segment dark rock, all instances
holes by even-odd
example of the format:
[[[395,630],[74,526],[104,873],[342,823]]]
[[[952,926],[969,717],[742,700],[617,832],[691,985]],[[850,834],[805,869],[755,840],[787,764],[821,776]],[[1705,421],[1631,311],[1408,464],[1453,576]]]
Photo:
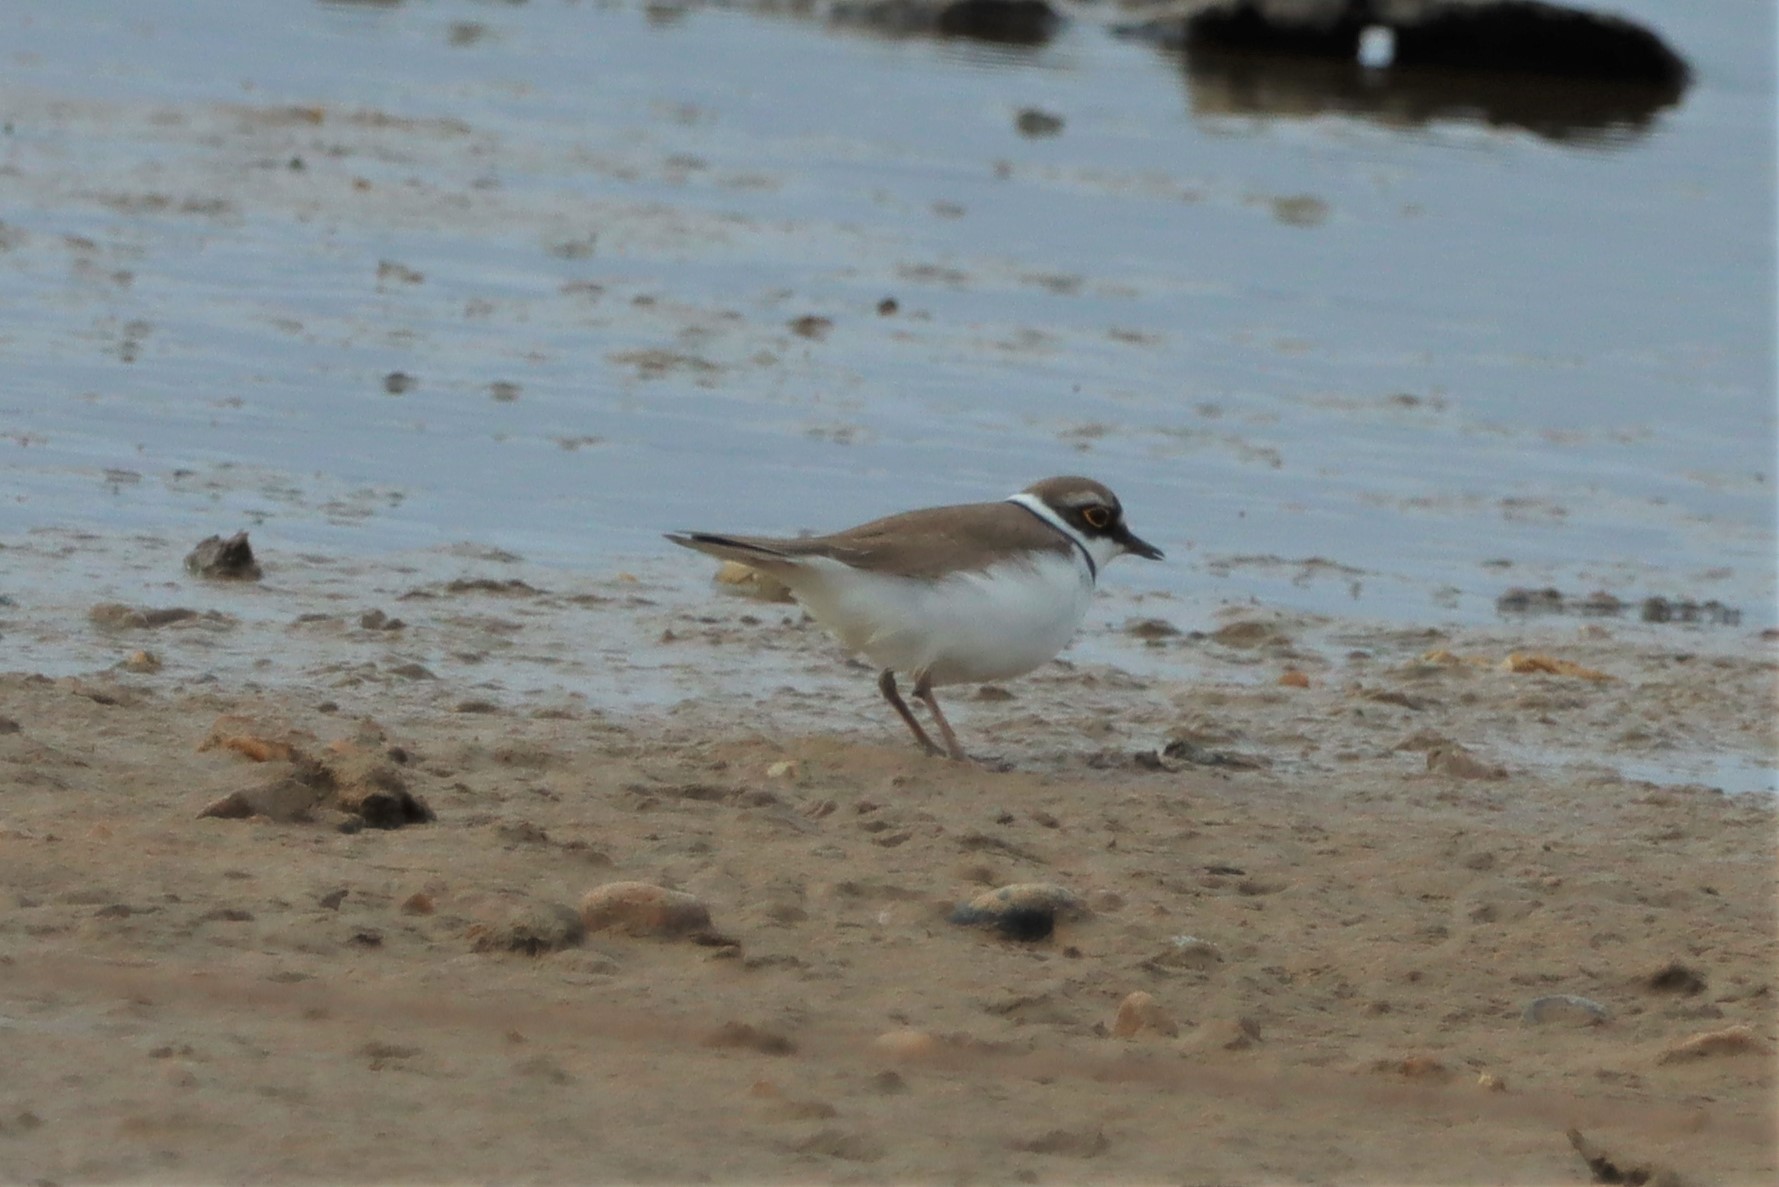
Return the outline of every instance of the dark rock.
[[[1659,992],[1676,993],[1691,996],[1702,992],[1707,987],[1707,980],[1703,973],[1675,959],[1643,978],[1643,983],[1647,988]]]
[[[1052,136],[1060,134],[1064,127],[1064,121],[1062,117],[1034,108],[1024,108],[1019,111],[1016,118],[1015,125],[1020,134],[1032,138]]]
[[[702,1044],[708,1047],[745,1049],[771,1055],[786,1055],[794,1053],[796,1049],[795,1043],[785,1035],[745,1023],[730,1021],[705,1037]]]
[[[1505,613],[1559,613],[1564,607],[1565,599],[1560,590],[1554,588],[1536,589],[1513,587],[1498,596],[1496,603],[1497,611]]]
[[[1036,1138],[1013,1143],[1015,1148],[1032,1153],[1050,1155],[1061,1155],[1082,1158],[1094,1158],[1109,1149],[1111,1143],[1102,1130],[1075,1130],[1053,1129]]]
[[[1193,107],[1198,112],[1310,119],[1330,112],[1374,119],[1391,127],[1461,119],[1522,130],[1554,140],[1620,141],[1649,127],[1659,112],[1678,103],[1691,75],[1684,61],[1652,32],[1622,19],[1543,3],[1404,0],[1229,0],[1203,8],[1185,19],[1165,18],[1116,31],[1182,53]],[[1360,62],[1361,39],[1387,30],[1388,68]]]
[[[1045,0],[843,0],[829,8],[829,19],[837,24],[865,27],[887,35],[930,35],[963,38],[1007,45],[1036,46],[1047,43],[1061,26],[1062,18]]]
[[[1015,45],[1040,45],[1051,39],[1061,25],[1061,17],[1043,0],[954,0],[940,9],[936,28],[941,34]]]
[[[1491,3],[1396,3],[1378,5],[1396,36],[1395,62],[1402,65],[1507,71],[1677,88],[1686,86],[1691,73],[1685,62],[1653,32],[1620,16],[1590,12],[1535,0],[1495,0]]]
[[[1357,58],[1359,38],[1364,29],[1374,23],[1366,0],[1228,0],[1193,13],[1184,20],[1183,39],[1188,45],[1213,45],[1221,48]]]
[[[184,568],[197,575],[210,578],[236,580],[260,580],[262,572],[250,545],[247,531],[241,531],[226,539],[214,534],[200,542],[184,559]]]
[[[1587,1164],[1594,1182],[1610,1184],[1636,1184],[1651,1187],[1681,1187],[1682,1181],[1679,1175],[1669,1167],[1648,1163],[1632,1163],[1627,1160],[1610,1155],[1576,1129],[1570,1128],[1566,1135],[1571,1145]]]
[[[1270,765],[1264,758],[1208,748],[1189,738],[1177,737],[1168,741],[1159,752],[1160,759],[1168,760],[1157,765],[1159,769],[1177,770],[1182,765],[1216,767],[1232,770],[1255,770]]]
[[[364,827],[387,829],[436,820],[436,816],[423,799],[410,792],[402,774],[382,756],[356,745],[336,745],[323,760],[299,752],[285,770],[256,785],[230,793],[206,806],[198,816],[231,819],[263,817],[282,822],[309,822],[320,818],[338,821],[342,830],[355,832]]]
[[[150,629],[199,618],[199,612],[186,607],[146,608],[133,607],[118,603],[99,603],[89,610],[88,618],[97,626],[109,629]]]
[[[984,892],[968,902],[957,906],[949,916],[950,922],[964,926],[991,927],[1006,938],[1021,942],[1035,942],[1052,936],[1058,918],[1084,918],[1089,914],[1086,905],[1077,895],[1063,887],[1048,883],[1019,883]]]
[[[1655,33],[1626,19],[1533,0],[1225,0],[1186,17],[1184,32],[1186,44],[1336,57],[1356,62],[1362,33],[1379,26],[1394,33],[1393,67],[1429,67],[1537,74],[1665,87],[1684,87],[1691,76],[1686,63]]]

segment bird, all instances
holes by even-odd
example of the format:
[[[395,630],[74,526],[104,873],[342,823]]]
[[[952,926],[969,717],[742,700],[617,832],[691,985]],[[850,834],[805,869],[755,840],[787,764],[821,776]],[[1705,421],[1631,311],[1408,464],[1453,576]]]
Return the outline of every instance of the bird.
[[[1102,568],[1124,553],[1161,561],[1164,552],[1130,532],[1118,497],[1100,482],[1079,475],[1044,478],[1003,500],[910,510],[826,535],[787,538],[686,531],[664,534],[675,544],[760,571],[782,582],[813,619],[850,652],[862,655],[878,668],[878,688],[928,754],[968,760],[934,694],[934,688],[952,684],[993,682],[1026,674],[1055,657],[1071,640],[1085,616]],[[896,674],[911,679],[913,695],[928,708],[945,744],[937,745],[900,695]]]

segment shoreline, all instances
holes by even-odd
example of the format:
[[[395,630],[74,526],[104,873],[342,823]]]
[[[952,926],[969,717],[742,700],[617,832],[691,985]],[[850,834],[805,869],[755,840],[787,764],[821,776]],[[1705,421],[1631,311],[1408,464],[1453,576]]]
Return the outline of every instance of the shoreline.
[[[920,757],[870,701],[870,684],[788,608],[678,590],[627,574],[548,589],[487,576],[399,575],[429,597],[371,599],[337,568],[307,586],[271,569],[263,586],[202,591],[239,604],[231,623],[197,616],[156,628],[100,629],[81,607],[6,606],[8,636],[51,647],[72,620],[90,648],[158,653],[158,670],[0,676],[0,861],[10,902],[0,917],[0,975],[15,1054],[0,1121],[24,1177],[596,1177],[629,1179],[1177,1177],[1550,1182],[1585,1174],[1567,1127],[1623,1164],[1664,1166],[1687,1181],[1752,1181],[1774,1173],[1774,797],[1624,777],[1613,763],[1666,745],[1771,744],[1772,647],[1689,651],[1564,630],[1422,632],[1247,610],[1162,631],[1156,602],[1115,594],[1099,616],[1106,642],[1179,662],[1177,681],[1086,662],[1055,664],[982,700],[956,689],[946,704],[967,745],[1011,760],[1009,773]],[[205,804],[306,778],[315,764],[371,763],[437,816],[396,830],[356,827],[335,807],[295,818],[199,819]],[[715,940],[594,933],[542,944],[535,929],[597,886],[630,880],[692,894],[708,908]],[[1088,907],[1029,944],[948,922],[953,906],[997,885],[1060,886]],[[648,674],[621,666],[626,652],[652,655],[662,686],[700,693],[654,709],[564,690],[597,668],[615,690]],[[1596,760],[1553,769],[1510,761],[1506,746],[1563,734]],[[1504,670],[1497,655],[1512,638],[1585,674]],[[557,685],[531,691],[489,675],[524,669]],[[1133,994],[1150,998],[1134,1035],[1119,1018]],[[154,604],[197,602],[173,586]]]

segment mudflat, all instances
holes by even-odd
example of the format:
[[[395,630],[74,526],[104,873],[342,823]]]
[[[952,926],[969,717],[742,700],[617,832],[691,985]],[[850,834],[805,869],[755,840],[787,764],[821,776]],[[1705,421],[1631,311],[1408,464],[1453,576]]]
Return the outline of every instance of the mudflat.
[[[47,648],[63,630],[116,660],[75,673],[0,676],[0,1150],[8,1181],[393,1179],[1585,1182],[1572,1128],[1599,1165],[1698,1182],[1764,1182],[1775,1174],[1773,797],[1635,775],[1654,755],[1689,747],[1771,762],[1773,641],[1573,622],[1427,632],[1232,609],[1202,631],[1152,615],[1097,628],[1101,641],[1141,648],[1143,674],[1081,659],[947,703],[965,742],[1011,769],[924,758],[846,660],[791,608],[731,600],[624,578],[581,586],[463,580],[371,613],[292,586],[237,595],[256,612],[62,615],[9,606],[8,633]],[[576,643],[550,635],[574,612],[582,660],[632,641],[697,694],[635,706],[560,690],[525,693],[476,675],[489,647],[571,659]],[[709,919],[685,928],[585,927],[577,908],[590,889],[636,882],[696,897]],[[953,923],[957,904],[1022,883],[1075,908],[994,927]],[[736,678],[751,664],[791,674],[780,688]]]

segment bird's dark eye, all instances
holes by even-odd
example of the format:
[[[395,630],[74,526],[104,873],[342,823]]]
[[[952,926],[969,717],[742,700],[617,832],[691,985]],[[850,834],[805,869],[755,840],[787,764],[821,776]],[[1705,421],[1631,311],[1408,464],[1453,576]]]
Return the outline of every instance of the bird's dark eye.
[[[1093,506],[1085,509],[1082,513],[1083,520],[1090,527],[1097,530],[1105,530],[1110,524],[1113,518],[1110,510],[1102,506]]]

